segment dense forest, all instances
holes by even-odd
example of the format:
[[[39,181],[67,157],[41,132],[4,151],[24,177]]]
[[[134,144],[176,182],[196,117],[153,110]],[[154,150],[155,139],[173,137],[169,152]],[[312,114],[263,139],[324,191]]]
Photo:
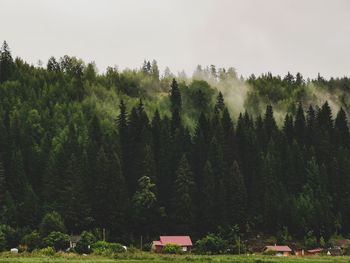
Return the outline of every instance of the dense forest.
[[[175,76],[168,68],[161,74],[155,61],[146,61],[137,69],[108,68],[99,74],[94,63],[86,63],[75,57],[50,58],[45,66],[40,63],[36,66],[28,64],[20,58],[14,58],[4,41],[0,55],[0,224],[10,227],[22,236],[38,228],[43,216],[56,211],[63,219],[67,233],[80,234],[83,230],[106,229],[110,241],[135,242],[141,235],[148,241],[160,234],[177,235],[189,234],[195,238],[232,228],[242,234],[259,233],[275,235],[283,230],[300,239],[307,235],[328,239],[334,234],[348,235],[350,231],[350,140],[347,115],[350,109],[350,78],[325,79],[320,74],[314,79],[304,79],[300,73],[275,76],[269,73],[244,79],[238,76],[234,68],[198,67],[191,78],[182,72]]]

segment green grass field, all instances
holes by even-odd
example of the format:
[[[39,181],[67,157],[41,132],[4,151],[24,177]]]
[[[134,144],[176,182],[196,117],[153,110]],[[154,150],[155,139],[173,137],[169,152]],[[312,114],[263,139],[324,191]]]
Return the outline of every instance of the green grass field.
[[[21,255],[11,255],[7,253],[3,254],[0,254],[0,262],[4,262],[13,263],[17,262],[22,263],[37,263],[41,262],[54,263],[61,263],[65,262],[76,263],[90,263],[94,262],[101,263],[113,262],[134,263],[150,262],[157,263],[167,263],[171,262],[178,263],[189,263],[187,262],[196,263],[208,262],[217,263],[237,263],[241,262],[246,263],[275,263],[279,262],[292,263],[307,262],[314,263],[318,262],[323,263],[337,262],[341,263],[350,262],[350,257],[306,257],[302,258],[296,257],[280,257],[258,256],[213,256],[177,255],[176,256],[170,255],[158,255],[146,253],[142,254],[124,256],[126,255],[117,255],[112,258],[93,256],[79,256],[72,254],[61,254],[54,256],[43,256]]]

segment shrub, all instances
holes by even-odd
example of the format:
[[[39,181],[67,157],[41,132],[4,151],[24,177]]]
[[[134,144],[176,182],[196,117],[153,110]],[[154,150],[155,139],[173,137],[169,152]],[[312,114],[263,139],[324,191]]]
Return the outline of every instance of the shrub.
[[[123,246],[121,244],[117,243],[111,243],[104,241],[98,241],[92,245],[92,252],[99,255],[109,255],[109,254],[125,252],[125,250]]]
[[[7,243],[6,242],[5,234],[1,231],[0,232],[0,251],[4,251],[6,248]]]
[[[43,255],[47,256],[51,256],[55,255],[55,251],[54,248],[50,247],[45,247],[47,248],[37,249],[33,250],[32,254]]]
[[[317,238],[313,235],[313,231],[309,231],[305,237],[304,238],[304,242],[306,247],[309,248],[313,248],[317,246],[318,246]]]
[[[77,244],[75,248],[76,251],[81,254],[85,253],[86,254],[91,252],[91,245],[93,245],[96,241],[96,237],[90,232],[85,231],[81,234],[81,238],[77,243]]]
[[[205,237],[197,241],[195,245],[195,251],[200,254],[218,254],[222,253],[226,250],[227,246],[226,242],[219,236],[214,234],[210,234]]]
[[[181,246],[180,246],[176,244],[167,244],[163,247],[162,252],[162,253],[169,254],[180,254],[182,253],[182,249]]]
[[[263,252],[263,255],[266,255],[273,256],[277,254],[277,251],[273,250],[267,250]]]
[[[3,225],[5,224],[1,225],[0,226],[0,232],[3,234],[6,241],[5,247],[2,249],[8,249],[17,246],[19,242],[19,235],[18,231],[17,231],[8,225]]]
[[[42,237],[46,237],[49,233],[53,232],[57,232],[66,233],[66,229],[62,218],[57,212],[50,212],[52,213],[47,213],[43,218],[40,224],[39,228],[40,234]]]
[[[43,239],[43,242],[45,246],[51,247],[55,248],[56,251],[60,250],[64,250],[68,248],[70,239],[68,235],[60,232],[51,232],[47,237]]]
[[[33,231],[33,232],[24,236],[22,240],[22,244],[24,244],[27,248],[28,251],[33,251],[35,249],[39,248],[41,244],[41,238],[38,232],[37,231]]]

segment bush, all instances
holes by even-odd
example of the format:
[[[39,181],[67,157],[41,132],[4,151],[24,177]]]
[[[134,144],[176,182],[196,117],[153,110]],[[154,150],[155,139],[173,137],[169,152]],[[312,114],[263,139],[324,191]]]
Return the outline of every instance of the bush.
[[[76,252],[83,254],[83,253],[87,254],[91,252],[91,247],[96,241],[96,237],[90,232],[85,231],[81,234],[81,238],[77,243],[77,244],[75,248]]]
[[[33,231],[33,232],[24,236],[22,240],[22,244],[26,246],[28,251],[33,251],[35,249],[39,248],[41,244],[41,238],[38,232],[37,231]]]
[[[50,212],[52,213],[47,213],[43,218],[40,224],[39,228],[40,234],[42,237],[46,237],[49,233],[53,232],[57,232],[66,233],[66,229],[62,218],[57,212]]]
[[[19,241],[19,235],[18,231],[17,231],[8,225],[0,225],[0,232],[4,237],[6,242],[5,243],[5,247],[4,245],[3,249],[9,249],[18,245]],[[1,247],[0,249],[1,251]]]
[[[69,247],[69,243],[70,239],[68,235],[60,232],[51,232],[47,237],[43,239],[43,242],[45,246],[49,247],[53,247],[56,251],[63,250],[67,249]]]
[[[227,245],[225,241],[219,236],[214,234],[210,234],[205,237],[197,241],[195,245],[195,251],[200,254],[218,254],[223,253],[227,249]]]
[[[109,255],[114,253],[118,253],[125,252],[125,250],[123,246],[121,244],[117,243],[111,243],[104,241],[98,241],[91,246],[93,254],[104,255]]]
[[[163,247],[162,252],[162,253],[169,254],[180,254],[182,253],[182,249],[181,246],[180,246],[176,244],[167,244]]]
[[[263,255],[266,255],[273,256],[277,254],[277,251],[273,250],[267,250],[263,252]]]
[[[50,247],[45,247],[47,248],[37,249],[33,250],[32,254],[40,255],[51,256],[55,255],[55,251],[54,248]]]
[[[5,250],[6,248],[7,243],[6,240],[5,235],[4,233],[0,231],[0,252]]]
[[[305,237],[304,238],[304,243],[307,248],[313,248],[317,246],[318,246],[317,238],[313,235],[313,231],[309,231]]]

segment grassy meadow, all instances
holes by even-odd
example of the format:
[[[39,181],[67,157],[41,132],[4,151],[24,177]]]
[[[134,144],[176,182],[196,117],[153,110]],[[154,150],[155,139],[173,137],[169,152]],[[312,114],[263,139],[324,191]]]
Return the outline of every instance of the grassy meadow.
[[[307,262],[314,263],[318,262],[323,263],[337,262],[341,263],[350,262],[350,257],[343,256],[339,257],[329,257],[325,256],[321,257],[304,257],[302,258],[293,256],[289,257],[256,256],[246,256],[228,255],[208,256],[186,255],[159,255],[148,253],[143,253],[130,255],[122,254],[124,255],[117,254],[112,257],[94,256],[96,255],[81,256],[74,254],[57,254],[53,256],[49,256],[25,254],[13,255],[6,253],[2,253],[0,256],[0,262],[16,263],[14,262],[23,263],[37,263],[42,262],[59,263],[68,262],[73,263],[77,262],[92,263],[92,262],[103,263],[120,261],[124,263],[139,263],[143,262],[164,263],[172,262],[181,263],[191,262],[192,263],[208,262],[217,263],[236,263],[240,262],[247,263],[276,263],[280,262],[291,263]]]

